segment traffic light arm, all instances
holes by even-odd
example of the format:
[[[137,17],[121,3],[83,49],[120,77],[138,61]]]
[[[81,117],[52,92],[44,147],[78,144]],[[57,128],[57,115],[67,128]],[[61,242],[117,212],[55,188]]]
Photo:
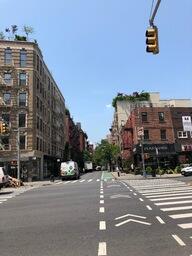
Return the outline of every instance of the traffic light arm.
[[[155,8],[151,17],[149,21],[150,25],[151,26],[155,25],[154,24],[153,25],[155,17],[158,10],[159,6],[161,2],[161,0],[158,0],[156,4]]]

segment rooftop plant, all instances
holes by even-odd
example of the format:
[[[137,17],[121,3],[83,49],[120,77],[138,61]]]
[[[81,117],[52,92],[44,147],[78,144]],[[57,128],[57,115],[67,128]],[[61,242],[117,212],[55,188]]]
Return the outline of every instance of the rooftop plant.
[[[142,91],[141,93],[137,92],[135,92],[131,95],[124,94],[122,93],[118,93],[116,97],[113,99],[112,104],[113,107],[116,107],[117,103],[117,101],[127,101],[131,102],[144,101],[148,101],[150,98],[150,94],[147,92]]]

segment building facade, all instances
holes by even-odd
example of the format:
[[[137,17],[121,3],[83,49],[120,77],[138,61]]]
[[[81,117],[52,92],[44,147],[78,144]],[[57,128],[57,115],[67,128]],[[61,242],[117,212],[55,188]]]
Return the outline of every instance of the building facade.
[[[0,163],[5,166],[10,175],[16,176],[17,169],[15,164],[18,157],[18,143],[20,147],[21,175],[25,174],[30,179],[42,179],[49,176],[52,173],[57,174],[58,162],[63,159],[66,136],[65,131],[65,100],[45,63],[40,49],[37,43],[22,41],[16,41],[0,40],[0,119],[9,126],[9,131],[1,137]]]

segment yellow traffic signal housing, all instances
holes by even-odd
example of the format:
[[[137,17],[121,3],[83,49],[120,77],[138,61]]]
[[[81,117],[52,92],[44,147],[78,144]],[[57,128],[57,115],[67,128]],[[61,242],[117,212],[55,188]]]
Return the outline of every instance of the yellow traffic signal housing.
[[[146,31],[146,45],[147,43],[146,51],[154,54],[158,54],[159,52],[158,35],[158,30],[156,26],[155,26],[148,28]]]
[[[7,132],[7,128],[5,123],[2,123],[2,132],[0,133],[6,133]]]
[[[0,135],[2,132],[2,122],[0,122]]]

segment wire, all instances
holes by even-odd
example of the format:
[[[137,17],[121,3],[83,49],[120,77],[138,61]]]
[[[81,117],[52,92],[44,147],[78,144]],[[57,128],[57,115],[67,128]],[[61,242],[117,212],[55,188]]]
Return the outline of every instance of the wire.
[[[150,14],[149,19],[151,18],[152,13],[154,4],[154,0],[152,0],[152,2]]]

